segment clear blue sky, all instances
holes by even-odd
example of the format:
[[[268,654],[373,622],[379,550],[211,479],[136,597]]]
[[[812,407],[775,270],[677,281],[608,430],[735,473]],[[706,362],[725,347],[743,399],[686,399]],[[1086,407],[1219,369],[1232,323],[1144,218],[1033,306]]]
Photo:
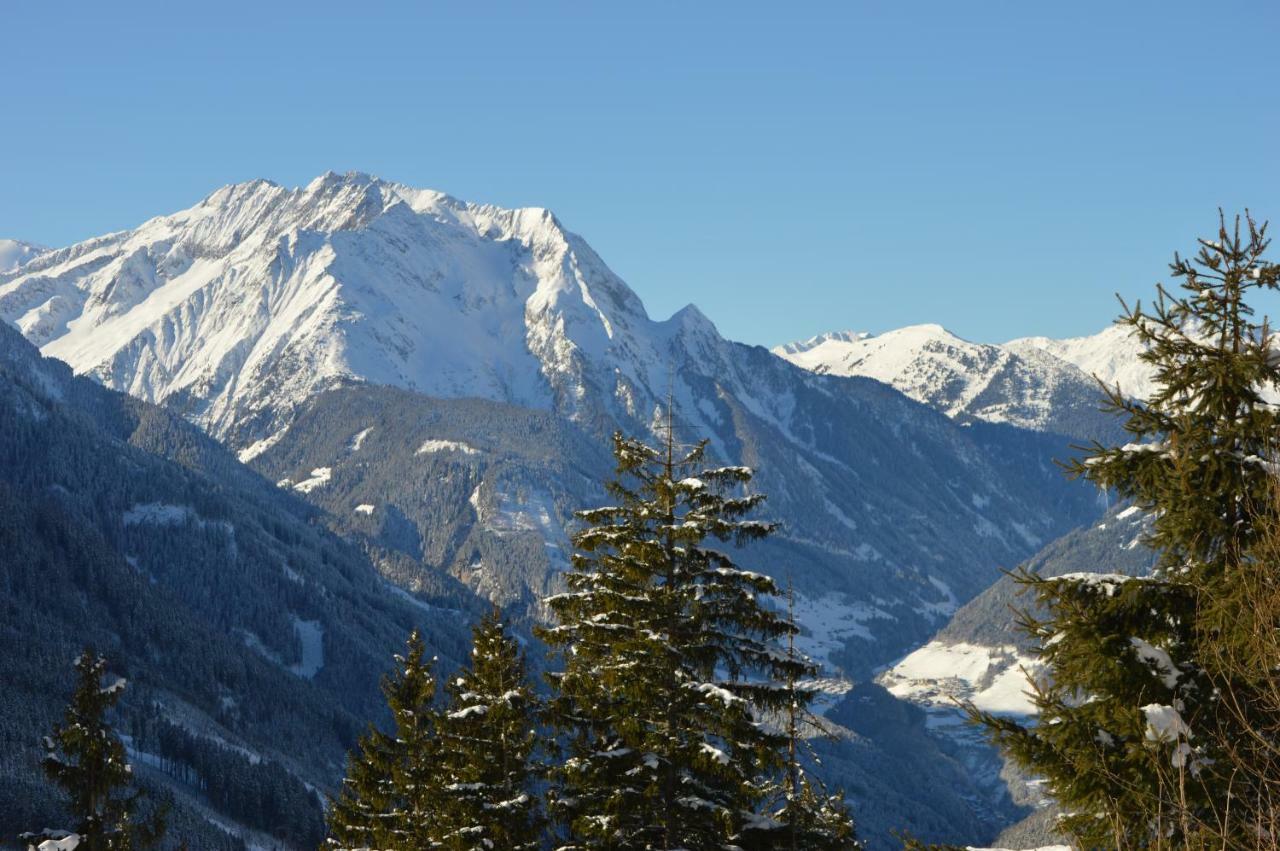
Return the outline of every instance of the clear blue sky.
[[[873,331],[932,320],[974,340],[1088,333],[1112,319],[1115,293],[1146,295],[1172,253],[1212,226],[1218,205],[1280,219],[1280,3],[1081,2],[789,3],[275,3],[189,4],[14,2],[0,16],[0,76],[8,93],[0,119],[0,234],[58,246],[189,206],[222,184],[261,176],[295,186],[326,170],[361,170],[476,201],[550,207],[641,294],[655,317],[696,302],[729,337],[768,345],[838,327]]]

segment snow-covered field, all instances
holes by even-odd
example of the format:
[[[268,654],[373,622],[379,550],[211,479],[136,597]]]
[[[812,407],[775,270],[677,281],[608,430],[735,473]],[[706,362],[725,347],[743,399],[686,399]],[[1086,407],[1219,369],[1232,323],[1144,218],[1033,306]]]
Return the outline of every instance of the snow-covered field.
[[[464,442],[444,439],[428,439],[415,451],[417,455],[454,452],[466,455],[474,455],[479,453],[478,449]]]
[[[980,709],[998,714],[1027,717],[1036,713],[1029,695],[1028,671],[1033,677],[1039,669],[1037,661],[1012,646],[986,647],[965,643],[950,644],[933,641],[910,654],[879,676],[878,681],[898,697],[929,708],[946,710],[947,716],[955,712],[957,700],[969,701]]]
[[[290,487],[301,493],[308,493],[327,484],[332,476],[332,469],[328,467],[318,467],[313,469],[307,478],[292,484],[288,480],[284,480],[279,484],[283,487]]]

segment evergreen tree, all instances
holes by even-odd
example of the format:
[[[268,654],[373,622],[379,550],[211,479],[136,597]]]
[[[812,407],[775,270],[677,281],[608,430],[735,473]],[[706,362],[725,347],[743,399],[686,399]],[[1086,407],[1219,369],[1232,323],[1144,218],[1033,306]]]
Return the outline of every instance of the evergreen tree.
[[[540,846],[540,825],[532,789],[531,759],[537,736],[534,726],[535,698],[527,680],[525,660],[516,641],[508,635],[496,608],[474,628],[471,663],[445,686],[450,699],[441,723],[441,743],[445,801],[439,837],[441,847],[455,851],[479,851],[483,849],[508,849],[512,851],[532,851]]]
[[[747,846],[782,851],[855,851],[863,846],[857,839],[854,820],[845,801],[843,791],[829,792],[819,779],[810,777],[804,766],[803,752],[808,746],[803,734],[805,727],[822,731],[823,723],[810,709],[798,675],[802,670],[808,675],[817,675],[817,666],[796,651],[793,631],[787,638],[787,656],[798,663],[788,674],[787,687],[789,698],[785,713],[787,742],[784,769],[780,783],[775,784],[777,792],[766,818],[758,820],[756,829],[746,831]],[[794,592],[788,587],[788,620],[794,627]],[[809,760],[816,764],[817,756],[809,751]]]
[[[397,671],[384,679],[382,688],[393,718],[394,733],[385,733],[372,727],[359,743],[359,753],[349,756],[348,771],[339,797],[332,801],[328,818],[330,847],[344,849],[426,849],[438,846],[433,837],[437,834],[443,802],[438,765],[438,714],[434,706],[436,684],[432,670],[434,660],[425,659],[425,643],[416,630],[408,638],[406,655],[396,655]]]
[[[1229,748],[1242,734],[1238,718],[1223,710],[1219,695],[1234,685],[1215,663],[1215,650],[1235,629],[1232,618],[1220,616],[1244,568],[1275,577],[1275,565],[1248,559],[1270,505],[1278,413],[1259,394],[1280,387],[1280,365],[1267,325],[1256,321],[1246,298],[1254,291],[1277,289],[1277,267],[1264,261],[1265,228],[1246,218],[1245,233],[1221,220],[1217,240],[1204,240],[1194,261],[1175,256],[1171,273],[1182,282],[1180,295],[1160,287],[1151,313],[1137,305],[1120,319],[1147,349],[1143,357],[1154,369],[1158,387],[1147,401],[1126,398],[1121,388],[1107,388],[1110,407],[1124,417],[1132,441],[1121,447],[1092,446],[1069,470],[1130,500],[1152,519],[1148,544],[1159,552],[1158,568],[1149,579],[1079,574],[1049,579],[1023,574],[1048,614],[1022,617],[1049,672],[1034,694],[1040,721],[1033,727],[972,711],[1022,768],[1047,778],[1050,792],[1066,812],[1061,828],[1083,847],[1140,848],[1155,846],[1190,847],[1228,833],[1232,797],[1253,794],[1230,769]],[[1242,826],[1234,838],[1250,848],[1250,828]],[[1236,847],[1232,842],[1213,841],[1214,847]]]
[[[549,677],[554,690],[548,713],[553,725],[566,735],[567,759],[553,771],[552,815],[566,828],[562,849],[723,849],[756,823],[764,791],[781,766],[787,736],[767,719],[780,716],[794,696],[784,684],[805,668],[778,648],[777,641],[795,628],[760,599],[778,593],[769,577],[739,569],[725,551],[707,546],[708,540],[742,543],[768,535],[771,525],[743,519],[764,497],[744,494],[752,472],[740,466],[701,470],[706,442],[678,454],[669,428],[665,447],[657,448],[615,434],[616,478],[607,488],[618,504],[580,513],[588,527],[574,536],[573,568],[566,576],[568,591],[547,600],[559,624],[540,633],[563,657],[563,672]]]
[[[1280,844],[1280,676],[1280,629],[1280,585],[1275,578],[1276,566],[1280,564],[1280,478],[1276,479],[1270,512],[1259,518],[1262,529],[1259,541],[1247,552],[1244,561],[1231,567],[1229,592],[1213,601],[1202,615],[1201,635],[1213,637],[1207,642],[1209,654],[1206,665],[1219,692],[1226,722],[1220,726],[1229,735],[1220,740],[1224,760],[1217,771],[1232,774],[1236,789],[1230,818],[1209,835],[1219,839],[1218,847],[1231,847],[1231,841],[1245,826],[1251,838],[1267,837],[1269,843],[1256,842],[1272,850]]]
[[[830,793],[817,778],[811,778],[801,767],[789,783],[782,807],[772,816],[782,827],[781,832],[774,829],[767,848],[779,851],[854,851],[863,847],[856,837],[854,820],[842,792]]]
[[[67,794],[76,824],[73,833],[79,836],[78,848],[88,851],[123,851],[155,843],[163,833],[164,826],[161,812],[149,825],[134,824],[140,794],[132,789],[133,777],[124,746],[107,721],[107,714],[121,699],[126,681],[121,677],[105,687],[102,683],[108,661],[89,647],[75,661],[78,680],[63,720],[44,741],[46,752],[44,767],[51,780]],[[42,835],[28,834],[21,837],[35,846],[43,840],[57,840],[65,837],[66,831],[52,831]]]

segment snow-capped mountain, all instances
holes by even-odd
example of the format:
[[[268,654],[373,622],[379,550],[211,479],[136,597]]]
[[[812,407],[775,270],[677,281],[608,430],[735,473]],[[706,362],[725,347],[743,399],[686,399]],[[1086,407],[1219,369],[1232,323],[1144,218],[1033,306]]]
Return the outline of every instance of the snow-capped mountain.
[[[1003,348],[1016,353],[1044,352],[1073,365],[1089,376],[1093,376],[1111,386],[1118,386],[1129,396],[1142,399],[1147,398],[1154,388],[1154,374],[1151,365],[1139,359],[1142,347],[1125,326],[1111,325],[1097,334],[1075,338],[1055,339],[1044,337],[1029,337],[1017,339],[1004,344]]]
[[[760,349],[726,341],[694,306],[657,321],[589,246],[545,210],[486,207],[362,175],[329,173],[296,190],[259,180],[227,187],[187,210],[37,257],[0,278],[0,314],[44,350],[110,386],[179,411],[290,487],[306,481],[305,497],[356,522],[390,524],[381,538],[402,555],[466,579],[475,558],[506,566],[498,596],[515,600],[541,589],[518,584],[564,563],[565,530],[607,469],[587,468],[565,448],[582,439],[605,445],[614,428],[643,434],[672,399],[680,438],[709,437],[714,457],[759,468],[758,482],[784,531],[758,555],[794,576],[815,650],[850,671],[887,660],[930,633],[947,613],[991,583],[998,567],[1011,565],[1096,512],[1088,490],[1063,482],[1048,460],[1064,448],[1060,439],[1007,429],[964,428],[875,381],[809,373]],[[561,440],[549,429],[496,428],[483,453],[416,452],[428,440],[473,443],[465,423],[475,412],[449,408],[449,431],[415,427],[412,447],[377,431],[368,444],[396,454],[378,459],[350,450],[360,432],[381,424],[367,392],[318,410],[325,391],[352,385],[386,385],[435,399],[481,398],[496,405],[488,415],[517,422],[526,410],[542,411],[573,432]],[[422,481],[440,500],[398,486],[429,463],[443,465]],[[426,424],[439,413],[405,401],[405,413]],[[339,492],[357,501],[343,507],[324,503]],[[492,573],[472,586],[491,590]]]
[[[1082,437],[1080,431],[1098,428],[1098,384],[1070,363],[1031,347],[1017,352],[997,345],[974,343],[960,338],[938,325],[927,324],[902,328],[878,335],[843,331],[777,347],[773,352],[811,371],[826,374],[870,377],[888,384],[962,422],[978,419]]]
[[[506,210],[460,202],[436,192],[420,191],[363,176],[329,174],[298,190],[258,181],[226,187],[189,210],[151,220],[140,227],[49,253],[0,279],[0,312],[50,355],[142,399],[173,404],[237,449],[277,433],[298,403],[346,378],[393,385],[440,397],[474,396],[536,407],[573,407],[583,393],[582,355],[608,349],[647,354],[658,369],[665,358],[652,350],[676,333],[711,326],[693,310],[666,323],[650,323],[636,298],[579,238],[565,231],[545,209]],[[615,378],[620,399],[633,383],[658,381],[662,375],[620,373]]]
[[[0,274],[12,272],[25,263],[49,250],[45,247],[30,243],[11,239],[0,239]]]
[[[774,353],[802,367],[821,374],[870,377],[890,385],[960,421],[978,419],[1087,438],[1100,437],[1114,427],[1113,419],[1098,412],[1101,395],[1098,378],[1112,384],[1118,380],[1126,391],[1139,396],[1149,391],[1149,367],[1137,359],[1139,348],[1121,327],[1113,326],[1097,335],[1069,340],[1026,338],[1001,345],[974,343],[960,338],[938,325],[929,324],[905,327],[878,335],[853,332],[836,332],[776,347]]]
[[[375,681],[409,628],[424,625],[444,671],[460,660],[468,623],[484,605],[436,567],[445,567],[478,593],[512,603],[511,589],[549,584],[555,573],[539,573],[538,558],[562,565],[563,529],[571,509],[603,499],[598,483],[613,467],[606,446],[578,424],[551,411],[475,399],[436,399],[393,387],[352,384],[309,400],[286,434],[255,461],[265,480],[172,413],[77,378],[0,322],[0,453],[18,461],[0,467],[0,511],[21,534],[12,558],[0,560],[0,578],[17,610],[42,612],[38,625],[1,635],[0,670],[13,669],[16,687],[0,718],[19,733],[22,770],[0,777],[0,822],[12,834],[51,808],[38,776],[37,742],[48,723],[40,697],[61,689],[63,670],[39,660],[72,658],[79,635],[115,648],[149,708],[271,787],[303,796],[277,799],[293,818],[286,824],[273,809],[245,814],[190,794],[189,786],[154,767],[164,758],[177,766],[194,757],[164,750],[153,730],[130,739],[131,754],[144,775],[176,792],[171,827],[200,847],[218,848],[224,831],[244,836],[251,847],[315,847],[319,840],[293,845],[323,812],[307,789],[332,790],[342,770],[341,754],[380,705]],[[968,478],[1018,490],[1014,477],[972,455],[1035,457],[1014,444],[984,444],[980,429],[959,429],[939,415],[870,380],[824,379],[815,383],[838,396],[817,412],[805,380],[794,386],[797,407],[812,422],[843,421],[877,451],[857,454],[817,434],[837,468],[829,488],[819,478],[775,476],[792,491],[806,487],[872,526],[875,514],[897,511],[908,534],[933,535],[917,544],[865,536],[866,551],[846,554],[802,541],[832,523],[779,492],[790,535],[765,552],[752,547],[748,562],[796,577],[811,644],[842,653],[841,640],[877,636],[884,652],[916,635],[939,614],[986,572],[977,548],[985,539],[989,555],[1006,548],[965,528],[972,520],[988,535],[1043,509],[1031,488],[1021,493],[1019,514],[994,505],[968,515],[946,491]],[[879,686],[826,681],[834,740],[817,742],[829,781],[850,788],[869,849],[895,848],[894,828],[943,842],[992,836],[1019,813],[978,784],[925,729],[923,714],[902,707]],[[747,424],[737,433],[770,457],[761,474],[790,463],[818,464],[818,456],[779,446],[776,432]],[[880,420],[890,420],[909,448],[893,475],[875,480],[892,433]],[[811,378],[756,348],[755,371]],[[939,556],[923,583],[909,573],[935,549]],[[851,662],[827,659],[830,675]],[[732,408],[733,420],[751,420],[751,412]],[[946,509],[925,518],[934,501]],[[935,466],[940,479],[922,481]]]

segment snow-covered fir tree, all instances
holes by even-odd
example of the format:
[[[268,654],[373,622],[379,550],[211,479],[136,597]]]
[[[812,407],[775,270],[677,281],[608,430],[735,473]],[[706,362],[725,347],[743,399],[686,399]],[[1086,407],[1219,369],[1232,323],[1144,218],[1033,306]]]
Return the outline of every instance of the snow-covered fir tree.
[[[1110,406],[1123,417],[1132,441],[1116,448],[1097,445],[1071,468],[1077,474],[1132,501],[1153,519],[1148,544],[1159,552],[1158,568],[1150,578],[1079,574],[1050,579],[1025,575],[1048,615],[1024,618],[1049,673],[1034,695],[1040,718],[1034,727],[974,711],[995,739],[1025,770],[1047,778],[1049,790],[1065,812],[1061,828],[1082,847],[1253,847],[1260,834],[1231,804],[1267,793],[1233,768],[1233,756],[1255,729],[1276,729],[1276,719],[1250,718],[1249,682],[1219,664],[1220,649],[1251,617],[1231,603],[1246,576],[1273,585],[1276,564],[1249,556],[1274,506],[1274,455],[1280,435],[1278,413],[1259,393],[1280,388],[1280,357],[1266,323],[1255,320],[1247,296],[1278,287],[1278,268],[1264,260],[1265,230],[1250,220],[1231,228],[1222,220],[1216,239],[1202,240],[1195,260],[1176,257],[1171,271],[1181,282],[1180,294],[1161,289],[1150,313],[1138,305],[1121,319],[1148,349],[1144,357],[1156,370],[1158,388],[1145,402],[1126,397],[1120,388],[1109,388]],[[1219,697],[1234,694],[1234,710]]]
[[[488,849],[531,851],[540,847],[540,823],[534,789],[532,759],[538,735],[535,728],[536,700],[527,679],[525,659],[517,642],[507,632],[496,608],[474,628],[470,663],[445,685],[450,700],[440,723],[440,746],[444,796],[438,840],[440,847],[456,851],[484,851]]]
[[[328,818],[330,849],[426,849],[438,846],[435,841],[444,804],[439,769],[438,713],[434,705],[436,685],[433,669],[434,660],[426,658],[425,642],[416,630],[409,637],[405,655],[396,655],[397,670],[383,680],[383,691],[392,714],[394,729],[390,734],[371,727],[349,759],[348,770],[339,796],[332,801]]]
[[[139,795],[133,787],[132,767],[128,762],[125,747],[108,722],[107,714],[121,699],[126,683],[122,677],[103,685],[108,660],[87,647],[74,662],[78,680],[62,721],[44,741],[46,774],[69,797],[69,809],[76,823],[73,830],[26,834],[20,838],[35,848],[48,841],[50,847],[78,848],[82,851],[125,851],[154,844],[164,831],[163,819],[159,816],[146,825],[136,823]]]
[[[775,828],[771,826],[767,834],[754,842],[744,842],[742,847],[787,851],[854,851],[863,847],[857,839],[853,817],[842,792],[832,793],[816,778],[810,776],[801,765],[788,783],[786,793],[778,809],[769,814],[769,818],[780,826]]]
[[[783,767],[787,735],[776,722],[796,695],[787,686],[807,668],[779,648],[779,640],[795,628],[763,599],[778,594],[772,579],[737,567],[728,552],[708,542],[746,543],[769,534],[771,525],[745,518],[764,498],[745,491],[752,472],[740,466],[703,469],[706,443],[678,450],[669,427],[665,445],[656,448],[618,434],[613,441],[618,475],[607,487],[617,504],[580,513],[587,527],[574,536],[576,550],[565,593],[547,599],[558,624],[540,633],[563,658],[563,671],[552,675],[548,718],[564,737],[567,753],[553,771],[549,810],[563,830],[561,849],[721,849],[732,846],[760,821],[764,795]]]

